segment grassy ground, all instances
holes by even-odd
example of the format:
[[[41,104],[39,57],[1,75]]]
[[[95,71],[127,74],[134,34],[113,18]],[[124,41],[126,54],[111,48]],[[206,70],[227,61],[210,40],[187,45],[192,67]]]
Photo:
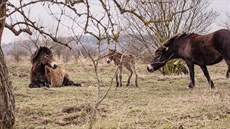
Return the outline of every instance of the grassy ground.
[[[191,92],[187,87],[189,80],[188,75],[178,76],[162,76],[159,72],[151,73],[147,73],[145,64],[138,64],[139,80],[139,88],[135,88],[133,84],[134,80],[132,80],[132,85],[129,87],[115,88],[115,83],[108,96],[98,108],[94,129],[175,129],[181,127],[188,129],[226,129],[230,128],[230,81],[225,78],[225,72],[227,68],[224,62],[214,66],[208,67],[216,88],[212,90],[208,88],[208,84],[200,69],[196,68],[196,88]],[[23,129],[84,129],[88,127],[89,120],[92,109],[96,101],[97,89],[97,82],[94,77],[93,66],[86,62],[84,67],[81,63],[77,64],[71,63],[63,65],[67,70],[74,81],[84,83],[83,87],[42,88],[34,89],[28,88],[29,80],[29,73],[31,65],[28,63],[23,63],[15,64],[11,62],[8,65],[13,86],[13,90],[16,101],[16,128]],[[114,73],[115,69],[113,64],[108,65],[103,63],[99,65],[99,73],[104,83],[108,85]],[[124,86],[128,76],[127,71],[125,71],[123,82]],[[101,90],[104,91],[109,87],[105,86]]]

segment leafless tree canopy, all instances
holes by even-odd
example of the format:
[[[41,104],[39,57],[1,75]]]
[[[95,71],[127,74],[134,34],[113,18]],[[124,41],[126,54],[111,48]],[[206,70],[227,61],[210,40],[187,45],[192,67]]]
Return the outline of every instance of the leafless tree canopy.
[[[140,19],[132,15],[124,15],[124,26],[126,26],[127,34],[131,36],[136,42],[132,45],[138,44],[142,44],[142,46],[146,48],[149,53],[153,54],[155,48],[159,47],[159,45],[169,38],[178,33],[187,32],[204,33],[210,30],[210,24],[214,21],[218,14],[212,10],[208,9],[209,4],[209,0],[195,0],[191,1],[183,0],[173,0],[157,1],[147,0],[143,1],[135,0],[125,5],[131,8],[131,7],[135,7],[135,11],[142,15],[146,20],[142,25],[138,19]],[[156,22],[157,19],[160,22]]]
[[[225,20],[222,20],[219,25],[220,26],[227,29],[230,29],[230,14],[229,13],[224,16],[226,16]]]

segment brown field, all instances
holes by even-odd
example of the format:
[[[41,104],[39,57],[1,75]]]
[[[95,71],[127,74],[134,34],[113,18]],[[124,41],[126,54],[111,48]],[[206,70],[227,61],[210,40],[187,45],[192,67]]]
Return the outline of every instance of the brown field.
[[[217,89],[212,90],[208,88],[208,84],[201,70],[196,66],[195,76],[196,78],[196,88],[192,91],[186,88],[189,82],[189,75],[177,76],[163,76],[158,72],[152,73],[148,73],[146,69],[146,64],[138,64],[139,80],[139,88],[135,88],[133,78],[130,87],[115,88],[115,83],[109,93],[108,97],[103,101],[98,110],[94,127],[96,129],[176,129],[180,127],[187,129],[230,129],[230,80],[225,78],[225,72],[227,67],[223,61],[222,63],[208,67],[212,79]],[[84,129],[88,127],[89,120],[92,109],[96,101],[97,91],[97,80],[94,78],[93,67],[88,61],[84,66],[80,63],[74,63],[62,64],[67,70],[74,81],[84,83],[83,87],[42,88],[32,89],[28,88],[29,80],[29,72],[31,66],[28,61],[22,62],[18,64],[8,61],[8,66],[13,86],[13,90],[16,102],[16,128],[21,129]],[[115,68],[113,64],[100,63],[99,68],[99,73],[104,83],[108,85],[114,74]],[[123,81],[125,86],[128,75],[126,69]],[[108,86],[102,87],[102,91],[107,90]]]

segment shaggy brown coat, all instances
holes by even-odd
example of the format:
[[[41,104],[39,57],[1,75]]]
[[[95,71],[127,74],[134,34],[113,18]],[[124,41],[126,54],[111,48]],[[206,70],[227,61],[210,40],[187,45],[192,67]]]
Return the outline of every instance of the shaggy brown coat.
[[[67,76],[68,76],[66,72],[62,67],[58,67],[54,69],[50,67],[46,66],[45,67],[45,73],[47,77],[48,81],[51,85],[51,87],[59,87],[63,86],[64,77]]]
[[[40,47],[33,53],[31,57],[31,61],[32,65],[30,73],[30,82],[29,87],[32,88],[42,87],[44,86],[49,87],[49,84],[46,76],[45,75],[45,66],[54,67],[56,67],[51,49],[50,49],[46,47]]]
[[[45,73],[47,77],[49,84],[51,84],[51,87],[60,87],[70,85],[77,86],[81,86],[81,84],[79,83],[74,83],[71,79],[70,81],[69,76],[65,69],[63,67],[57,66],[56,68],[52,68],[48,66],[46,66],[45,69]]]

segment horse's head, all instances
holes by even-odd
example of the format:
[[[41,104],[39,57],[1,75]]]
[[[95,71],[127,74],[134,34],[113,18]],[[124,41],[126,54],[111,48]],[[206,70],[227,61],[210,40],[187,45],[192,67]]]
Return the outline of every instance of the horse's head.
[[[109,53],[107,55],[108,59],[107,57],[106,61],[108,64],[113,60],[114,56],[114,55],[116,52],[117,51],[113,49],[109,49]]]
[[[34,64],[36,62],[40,63],[44,65],[50,66],[50,67],[54,68],[58,65],[54,62],[53,54],[51,50],[52,49],[50,49],[46,47],[41,47],[38,49],[32,54],[31,59],[32,64]]]
[[[186,35],[188,34],[183,34],[181,35],[177,35],[173,37],[168,40],[161,46],[155,51],[155,55],[151,62],[147,67],[147,70],[150,72],[155,72],[153,71],[157,70],[162,67],[171,59],[177,58],[178,54],[178,49],[179,47],[177,42],[182,42],[180,41],[179,41],[181,37]]]

